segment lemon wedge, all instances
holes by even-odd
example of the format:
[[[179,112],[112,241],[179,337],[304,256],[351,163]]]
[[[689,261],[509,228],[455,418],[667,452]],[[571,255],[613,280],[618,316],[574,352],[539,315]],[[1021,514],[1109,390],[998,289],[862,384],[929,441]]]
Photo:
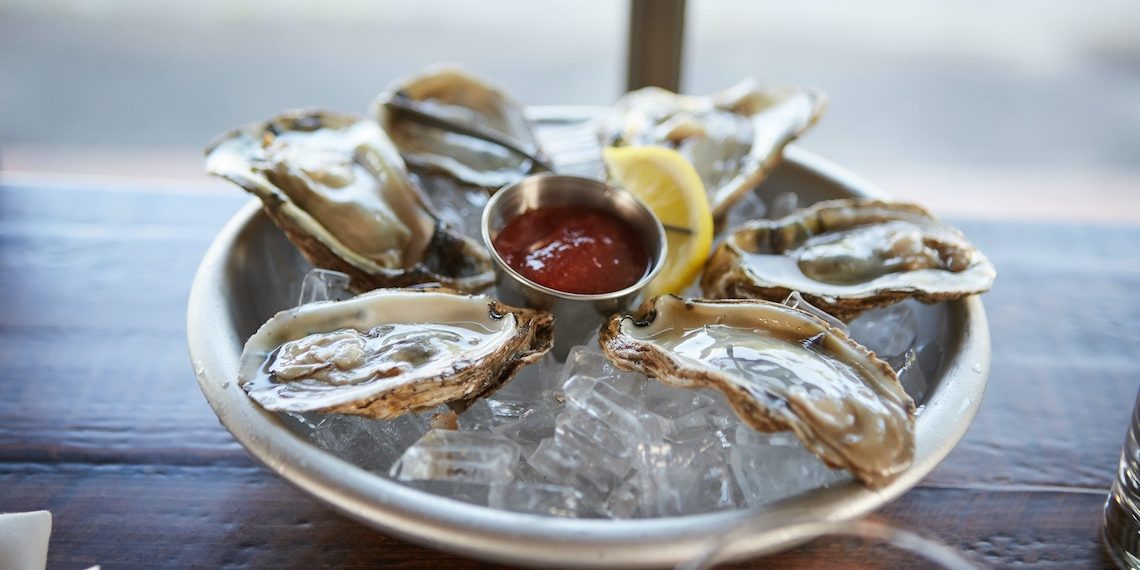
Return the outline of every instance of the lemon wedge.
[[[668,250],[664,268],[646,288],[646,298],[669,293],[680,294],[690,285],[700,272],[711,250],[714,227],[706,192],[694,167],[677,151],[664,147],[640,146],[636,147],[609,147],[603,150],[603,158],[609,174],[610,182],[636,195],[655,213],[667,228]]]

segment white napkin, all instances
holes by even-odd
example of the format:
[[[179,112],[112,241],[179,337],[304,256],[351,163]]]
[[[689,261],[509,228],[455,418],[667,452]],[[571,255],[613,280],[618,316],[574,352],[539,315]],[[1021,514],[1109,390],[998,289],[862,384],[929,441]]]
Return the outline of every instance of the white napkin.
[[[47,551],[52,524],[51,512],[46,511],[33,511],[35,512],[0,514],[0,570],[43,570],[46,566]]]

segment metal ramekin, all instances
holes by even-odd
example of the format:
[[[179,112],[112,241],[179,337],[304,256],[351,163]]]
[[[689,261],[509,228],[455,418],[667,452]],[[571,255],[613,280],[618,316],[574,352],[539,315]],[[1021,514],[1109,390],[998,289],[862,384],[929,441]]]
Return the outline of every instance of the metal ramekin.
[[[554,351],[556,358],[564,359],[571,347],[582,344],[599,329],[605,317],[628,308],[640,292],[659,272],[665,261],[667,244],[664,228],[654,213],[632,194],[594,179],[546,173],[527,177],[496,192],[485,205],[481,226],[483,240],[493,259],[496,273],[497,296],[504,302],[549,311],[555,315]],[[506,224],[525,212],[539,207],[582,206],[610,212],[629,224],[642,239],[650,260],[650,267],[637,282],[620,290],[598,294],[577,294],[560,291],[534,282],[510,267],[494,248],[493,239]]]

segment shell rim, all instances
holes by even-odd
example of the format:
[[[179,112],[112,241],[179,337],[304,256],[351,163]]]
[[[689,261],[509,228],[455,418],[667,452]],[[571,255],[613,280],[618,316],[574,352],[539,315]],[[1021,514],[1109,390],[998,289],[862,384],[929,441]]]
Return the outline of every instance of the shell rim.
[[[346,267],[340,270],[350,273],[360,272],[369,284],[378,279],[393,286],[403,277],[420,273],[432,275],[434,281],[445,281],[452,287],[476,294],[494,282],[494,273],[489,255],[479,258],[483,270],[467,275],[441,275],[429,270],[425,264],[427,251],[416,261],[401,267],[388,267],[355,251],[340,240],[329,228],[298,205],[264,175],[243,164],[239,172],[214,170],[209,166],[215,152],[222,146],[243,137],[256,141],[269,124],[312,118],[343,123],[336,128],[349,128],[358,123],[372,121],[370,117],[363,114],[316,106],[288,108],[262,120],[247,123],[216,136],[208,143],[204,151],[207,172],[236,185],[259,199],[262,206],[267,212],[274,210],[273,216],[280,216],[295,226],[292,231],[302,231]],[[433,221],[433,232],[425,246],[429,248],[437,232],[444,231],[468,247],[481,248],[482,244],[449,228],[440,226],[438,217],[415,182],[410,182],[416,203],[423,208],[423,214]],[[398,169],[408,174],[407,164],[401,159]],[[392,153],[399,153],[392,141],[388,140]],[[303,250],[302,255],[308,259],[310,252]],[[286,231],[275,219],[275,225]],[[431,281],[421,280],[417,283],[426,283]],[[381,128],[380,133],[387,137]]]
[[[744,391],[734,387],[729,374],[717,369],[698,364],[692,364],[654,343],[651,335],[637,336],[627,330],[626,324],[635,329],[651,329],[663,310],[679,311],[676,305],[681,304],[685,309],[715,306],[752,306],[759,311],[784,312],[786,320],[799,319],[835,339],[850,355],[863,360],[860,370],[869,374],[887,376],[889,382],[901,391],[906,400],[897,403],[909,422],[912,436],[916,414],[916,404],[910,395],[905,392],[894,370],[873,352],[852,340],[847,333],[812,313],[780,303],[762,299],[687,299],[671,293],[647,300],[635,312],[612,316],[603,324],[599,341],[602,345],[602,350],[617,367],[625,369],[629,365],[634,371],[643,365],[629,363],[623,352],[633,352],[650,355],[650,365],[643,368],[657,368],[657,381],[665,385],[685,388],[681,384],[707,382],[706,388],[720,392],[730,399],[729,405],[741,423],[759,431],[764,429],[752,423],[782,424],[778,413],[760,412],[760,418],[749,418],[746,410],[732,402],[733,392]],[[914,451],[912,446],[906,466],[896,471],[885,473],[862,470],[839,449],[828,449],[844,461],[836,464],[819,457],[821,461],[833,469],[842,469],[869,488],[879,488],[910,467]],[[802,441],[802,436],[794,425],[780,425]],[[873,386],[872,391],[881,396]]]
[[[305,493],[357,521],[400,538],[476,558],[501,562],[569,566],[659,566],[691,559],[728,530],[762,518],[784,522],[755,533],[725,552],[728,559],[769,553],[808,540],[794,527],[802,521],[836,521],[863,515],[902,495],[935,467],[961,439],[980,405],[990,365],[990,336],[983,305],[977,296],[954,302],[951,318],[961,330],[958,345],[948,347],[949,366],[916,424],[916,454],[913,466],[884,488],[873,491],[854,483],[811,493],[765,507],[672,518],[621,520],[562,519],[502,511],[466,504],[412,489],[362,470],[322,450],[288,430],[281,421],[252,402],[235,381],[241,345],[229,309],[225,275],[227,258],[240,233],[260,215],[260,201],[252,198],[215,237],[194,278],[187,311],[188,346],[199,386],[220,421],[255,458]],[[783,164],[821,178],[851,194],[871,197],[884,196],[878,189],[842,168],[794,145],[787,146]],[[553,123],[589,120],[604,110],[598,107],[572,106],[530,108],[531,120]],[[959,392],[952,397],[937,397],[950,390]]]
[[[347,300],[335,311],[349,311],[383,296],[406,297],[410,299],[420,296],[427,297],[434,294],[453,296],[455,302],[476,302],[489,320],[500,321],[510,316],[510,336],[496,347],[494,354],[509,347],[514,359],[504,359],[492,383],[477,390],[476,397],[509,381],[520,367],[510,366],[508,360],[519,362],[524,366],[532,364],[546,354],[552,346],[552,338],[546,338],[552,331],[553,317],[544,311],[509,306],[494,298],[483,294],[473,294],[441,287],[422,288],[381,288],[366,292]],[[263,364],[272,344],[265,343],[273,335],[274,327],[285,325],[298,318],[306,319],[323,306],[333,308],[330,301],[319,301],[279,311],[263,324],[246,342],[240,356],[237,383],[246,390],[253,383],[249,368],[258,368]],[[351,414],[350,409],[371,409],[374,402],[383,401],[385,396],[401,389],[403,385],[374,387],[364,396],[341,393],[328,397],[324,406],[314,409],[289,409],[285,405],[275,412],[326,413]],[[473,363],[457,363],[453,368],[432,375],[421,376],[419,382],[442,382],[447,378],[464,378],[472,373]],[[469,392],[450,400],[430,403],[427,407],[418,406],[405,411],[429,409],[435,406],[469,399]],[[481,386],[468,381],[449,383],[449,387]]]
[[[798,289],[802,295],[816,299],[833,297],[836,301],[821,303],[834,307],[843,314],[859,313],[856,307],[862,306],[865,310],[886,305],[879,300],[909,299],[943,301],[988,292],[996,279],[996,271],[986,255],[982,252],[958,229],[942,221],[920,205],[907,202],[893,202],[875,199],[858,199],[855,207],[876,207],[888,210],[899,209],[915,209],[917,214],[927,217],[934,223],[954,232],[974,250],[975,260],[968,268],[957,273],[949,272],[956,279],[974,278],[977,283],[981,277],[984,283],[970,287],[926,289],[916,285],[884,285],[868,286],[882,279],[877,278],[860,283],[867,286],[861,291],[841,293],[828,287],[838,287],[825,282],[818,282],[819,286],[812,290]],[[739,260],[750,254],[741,243],[741,236],[748,232],[760,230],[778,230],[796,223],[823,210],[845,206],[846,199],[819,202],[798,213],[793,213],[776,220],[753,220],[728,229],[721,245],[730,255]],[[740,263],[737,269],[751,281],[746,284],[759,290],[790,291],[794,290],[789,283],[765,278],[757,273],[755,268],[745,263]],[[718,276],[714,281],[722,280],[725,276]]]

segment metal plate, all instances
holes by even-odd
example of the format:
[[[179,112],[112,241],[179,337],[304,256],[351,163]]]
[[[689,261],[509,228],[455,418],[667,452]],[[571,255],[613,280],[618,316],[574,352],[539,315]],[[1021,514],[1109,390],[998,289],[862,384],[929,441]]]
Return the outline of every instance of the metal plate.
[[[201,264],[193,284],[188,307],[188,344],[200,387],[222,423],[252,455],[295,486],[346,515],[386,533],[424,545],[484,559],[508,563],[572,566],[668,566],[697,556],[729,530],[760,520],[760,528],[728,546],[727,555],[736,558],[775,551],[806,540],[796,523],[843,520],[873,511],[913,487],[949,453],[962,437],[980,404],[989,370],[990,338],[982,302],[975,297],[934,307],[945,314],[949,326],[938,371],[929,375],[927,396],[916,422],[916,456],[911,468],[887,486],[874,492],[854,482],[807,493],[761,508],[670,518],[623,520],[577,520],[507,512],[458,502],[413,489],[359,468],[313,445],[249,399],[235,381],[239,356],[245,340],[276,311],[293,306],[307,265],[252,200],[237,213],[217,236]],[[847,196],[882,196],[873,186],[837,166],[798,147],[788,147],[783,162],[759,190],[770,196],[793,189],[804,202]],[[597,112],[594,108],[536,108],[531,114],[540,125],[572,123]]]

